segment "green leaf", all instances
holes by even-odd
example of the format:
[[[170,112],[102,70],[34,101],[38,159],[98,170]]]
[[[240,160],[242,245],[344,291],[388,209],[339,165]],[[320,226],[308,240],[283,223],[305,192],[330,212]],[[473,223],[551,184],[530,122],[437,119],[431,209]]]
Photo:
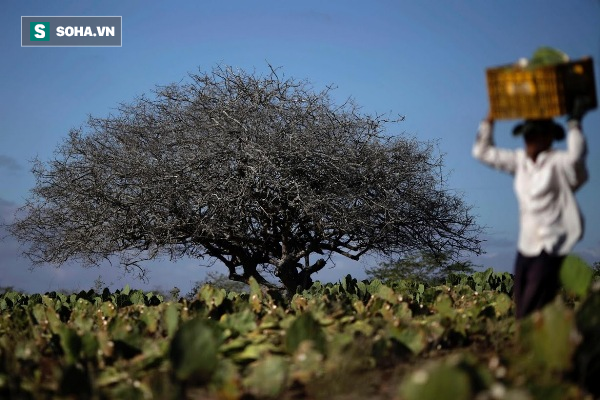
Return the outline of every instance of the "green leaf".
[[[74,364],[79,360],[80,356],[79,356],[83,346],[82,340],[80,336],[73,330],[64,326],[59,331],[60,340],[61,346],[63,350],[67,364]]]
[[[160,316],[160,309],[157,307],[148,307],[142,308],[139,305],[141,313],[138,320],[143,321],[145,327],[145,331],[150,334],[154,334],[158,329],[159,322]]]
[[[221,305],[226,297],[226,290],[221,288],[217,288],[209,284],[204,284],[201,288],[198,294],[198,296],[203,302],[209,306],[209,308],[218,307]]]
[[[509,312],[513,304],[511,298],[507,294],[503,293],[498,293],[492,303],[496,313],[496,317],[501,317],[506,316]]]
[[[100,312],[101,316],[108,318],[111,318],[116,316],[117,314],[117,310],[115,305],[110,301],[104,301],[100,307]]]
[[[42,304],[35,304],[31,310],[31,312],[37,324],[45,324],[47,319],[46,312],[46,307]]]
[[[456,316],[456,312],[453,307],[453,302],[449,295],[443,293],[439,295],[436,299],[434,304],[434,308],[436,309],[438,314],[442,317],[454,318]]]
[[[563,285],[568,292],[580,296],[584,296],[588,293],[593,277],[593,271],[585,261],[579,257],[574,255],[568,255],[563,261],[560,272],[560,278]]]
[[[315,349],[321,353],[325,353],[326,347],[326,338],[322,328],[317,320],[313,317],[311,313],[307,312],[307,313],[302,314],[293,321],[286,331],[285,342],[286,350],[291,354],[295,352],[302,342],[307,341],[312,341]]]
[[[252,394],[258,398],[278,398],[285,388],[288,372],[288,362],[284,357],[271,355],[268,355],[263,358],[249,365],[249,374],[244,380],[244,384]]]
[[[194,318],[184,323],[175,334],[171,343],[169,355],[176,377],[181,380],[187,380],[192,378],[196,381],[203,382],[208,382],[218,364],[218,350],[220,343],[220,333],[211,321],[200,318]]]
[[[245,346],[242,351],[231,356],[234,361],[239,362],[245,363],[249,361],[252,361],[263,358],[267,354],[268,354],[277,350],[276,346],[271,343],[267,342],[263,342],[261,343],[250,343]]]
[[[42,303],[47,307],[53,309],[55,309],[55,304],[54,299],[46,295],[45,294],[42,298]]]
[[[222,326],[229,329],[237,335],[243,335],[256,329],[257,327],[256,319],[256,315],[251,311],[246,309],[240,312],[229,314],[224,314],[220,322]]]
[[[468,374],[463,371],[459,368],[447,365],[437,365],[428,369],[420,369],[410,375],[402,384],[400,388],[400,393],[403,399],[408,400],[438,400],[442,399],[463,400],[468,400],[472,398],[472,393],[470,380]]]
[[[142,290],[137,290],[135,291],[134,291],[129,294],[130,302],[133,304],[145,304],[145,296]]]
[[[70,325],[74,327],[81,332],[89,331],[93,329],[95,322],[93,318],[91,318],[86,308],[81,303],[78,307],[74,307],[71,313],[70,318]]]
[[[365,283],[361,281],[356,283],[357,289],[357,293],[361,298],[365,295],[367,291],[367,287]]]
[[[394,292],[390,287],[383,285],[382,285],[377,288],[377,292],[374,294],[378,297],[383,300],[387,301],[389,303],[394,304],[398,301]]]
[[[251,305],[254,312],[257,313],[261,310],[262,306],[262,302],[263,296],[262,291],[260,286],[254,277],[249,277],[250,294],[250,298],[249,300]]]
[[[165,325],[168,338],[173,337],[179,325],[179,308],[177,303],[170,303],[165,310],[164,315]]]
[[[373,279],[369,284],[367,287],[367,291],[372,295],[378,292],[379,289],[382,284],[380,280],[378,279]]]
[[[401,329],[394,329],[390,331],[391,335],[397,340],[411,350],[413,354],[417,355],[423,351],[427,347],[428,343],[428,339],[426,334],[421,328],[417,327],[408,327]]]
[[[219,399],[240,399],[243,397],[242,392],[240,373],[238,367],[231,359],[226,358],[221,360],[212,379],[212,385],[217,388],[214,398]]]
[[[54,333],[58,334],[60,330],[63,326],[64,325],[61,321],[58,315],[54,310],[54,309],[50,307],[46,309],[46,317],[48,321],[50,330]]]
[[[94,359],[97,355],[99,349],[99,345],[98,340],[94,334],[90,332],[86,332],[81,336],[82,349],[83,355],[88,359]]]
[[[129,378],[129,374],[125,371],[123,371],[113,366],[109,366],[99,371],[99,374],[95,381],[95,385],[101,388],[117,384],[117,383],[125,381]]]
[[[550,370],[561,371],[567,370],[570,367],[572,355],[575,349],[576,345],[571,339],[571,333],[575,324],[573,311],[567,308],[558,297],[555,302],[543,308],[541,312],[533,313],[523,321],[521,329],[522,338],[536,366]]]

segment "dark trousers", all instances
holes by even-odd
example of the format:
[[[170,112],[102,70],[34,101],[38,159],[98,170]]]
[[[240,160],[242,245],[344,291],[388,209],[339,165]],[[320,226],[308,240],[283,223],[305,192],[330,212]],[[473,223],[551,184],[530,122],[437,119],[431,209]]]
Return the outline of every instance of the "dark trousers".
[[[559,291],[560,287],[560,268],[565,256],[552,256],[543,251],[540,255],[532,257],[523,256],[518,251],[515,264],[514,291],[514,298],[516,306],[516,318],[519,319],[524,317],[536,310],[540,309],[553,300]]]

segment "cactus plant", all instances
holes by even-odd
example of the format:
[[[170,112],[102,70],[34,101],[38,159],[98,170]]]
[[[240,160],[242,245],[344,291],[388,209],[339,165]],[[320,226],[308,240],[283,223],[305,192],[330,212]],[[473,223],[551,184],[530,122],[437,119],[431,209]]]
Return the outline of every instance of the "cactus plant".
[[[211,321],[201,318],[194,318],[181,325],[181,326],[172,339],[169,351],[169,356],[175,376],[181,380],[193,379],[199,382],[208,382],[212,376],[218,363],[218,348],[220,344],[220,333],[218,329]]]

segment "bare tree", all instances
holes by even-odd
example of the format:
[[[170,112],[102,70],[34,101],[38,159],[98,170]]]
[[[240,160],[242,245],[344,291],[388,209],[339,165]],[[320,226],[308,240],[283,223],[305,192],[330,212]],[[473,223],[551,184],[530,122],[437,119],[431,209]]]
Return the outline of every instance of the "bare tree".
[[[351,99],[338,106],[330,98],[331,87],[317,92],[306,82],[280,77],[273,67],[266,76],[219,66],[208,73],[191,74],[188,82],[155,88],[152,96],[142,96],[129,104],[121,104],[114,115],[103,118],[90,117],[85,128],[73,129],[50,162],[35,161],[33,169],[37,184],[10,231],[21,241],[30,245],[24,253],[35,263],[61,264],[71,259],[90,266],[117,254],[125,267],[138,266],[140,261],[167,255],[171,260],[186,256],[223,262],[232,280],[247,281],[251,276],[266,285],[265,272],[273,274],[290,290],[311,285],[311,275],[323,268],[334,253],[357,260],[366,253],[397,254],[423,249],[450,254],[480,251],[477,224],[461,197],[446,188],[441,155],[434,154],[434,145],[401,136],[386,135],[385,128],[393,122],[380,115],[364,115]]]

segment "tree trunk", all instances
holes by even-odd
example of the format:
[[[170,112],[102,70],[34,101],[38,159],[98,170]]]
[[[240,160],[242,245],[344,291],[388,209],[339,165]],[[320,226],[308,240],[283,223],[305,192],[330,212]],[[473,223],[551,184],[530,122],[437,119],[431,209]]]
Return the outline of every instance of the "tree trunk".
[[[304,269],[301,263],[295,262],[289,262],[280,266],[276,274],[291,295],[295,293],[299,290],[304,290],[310,288],[313,283],[312,274],[322,269],[326,264],[325,260],[320,259],[309,267]]]

